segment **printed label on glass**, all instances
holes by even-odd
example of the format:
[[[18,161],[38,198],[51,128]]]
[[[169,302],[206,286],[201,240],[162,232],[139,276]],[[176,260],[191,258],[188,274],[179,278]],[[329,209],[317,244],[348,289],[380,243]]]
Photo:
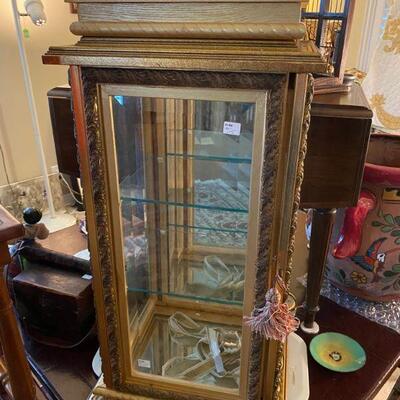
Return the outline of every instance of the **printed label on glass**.
[[[239,136],[241,131],[241,124],[239,123],[227,121],[225,121],[224,124],[223,129],[223,133],[229,135]]]
[[[151,368],[151,362],[149,360],[139,359],[138,360],[138,367],[143,368]]]

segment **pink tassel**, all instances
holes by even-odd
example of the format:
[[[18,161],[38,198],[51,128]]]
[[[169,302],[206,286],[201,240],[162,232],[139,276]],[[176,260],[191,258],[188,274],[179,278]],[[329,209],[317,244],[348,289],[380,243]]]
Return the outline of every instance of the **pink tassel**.
[[[250,327],[252,331],[263,336],[268,339],[273,339],[284,343],[288,335],[298,329],[300,321],[290,313],[288,305],[282,302],[280,292],[275,288],[270,288],[265,297],[266,300],[265,305],[261,308],[255,308],[251,317],[244,317],[245,323]]]

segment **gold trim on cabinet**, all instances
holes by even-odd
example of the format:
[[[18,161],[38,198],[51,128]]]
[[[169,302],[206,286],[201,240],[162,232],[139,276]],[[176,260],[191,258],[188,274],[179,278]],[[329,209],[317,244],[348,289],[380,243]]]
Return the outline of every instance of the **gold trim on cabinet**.
[[[298,101],[298,105],[302,104],[303,112],[303,116],[300,136],[299,140],[295,140],[295,145],[299,147],[293,151],[292,154],[298,154],[297,161],[297,166],[295,174],[294,196],[289,197],[293,199],[291,203],[293,204],[291,216],[291,222],[289,236],[289,242],[286,259],[286,267],[282,270],[286,284],[289,286],[291,277],[293,256],[295,244],[295,234],[297,227],[297,213],[299,209],[300,202],[301,186],[304,175],[304,164],[307,148],[307,137],[311,116],[311,105],[313,97],[313,78],[310,73],[307,77],[307,85],[305,93],[302,87],[299,94],[305,94],[305,100]],[[284,356],[286,351],[286,344],[278,343],[278,349],[277,360],[275,372],[273,400],[285,400],[285,381],[286,361]],[[297,76],[300,86],[304,84],[305,76]],[[293,118],[293,122],[296,123],[296,118]]]
[[[172,40],[163,39],[99,38],[87,37],[81,39],[75,46],[51,47],[43,57],[43,63],[50,64],[85,65],[116,68],[121,67],[184,70],[230,71],[258,72],[262,73],[273,72],[279,73],[292,72],[306,73],[311,72],[319,73],[326,72],[326,63],[323,63],[314,43],[310,41],[299,41],[215,40],[176,39]]]
[[[120,221],[120,198],[114,130],[110,102],[110,96],[131,96],[154,99],[161,108],[160,99],[223,101],[230,101],[254,103],[256,107],[255,115],[252,166],[250,190],[249,210],[256,210],[260,208],[260,195],[261,166],[264,158],[263,154],[267,99],[267,91],[239,89],[217,89],[199,88],[159,87],[132,85],[123,85],[101,84],[99,88],[101,103],[102,126],[106,163],[107,178],[110,195],[111,212],[113,224],[111,226],[114,239],[113,251],[115,263],[115,273],[117,277],[117,292],[119,308],[119,318],[121,322],[119,333],[123,349],[123,362],[125,371],[130,371],[131,378],[125,378],[133,384],[138,383],[135,378],[140,377],[140,382],[148,381],[152,387],[164,388],[164,381],[174,385],[177,393],[182,392],[185,386],[192,389],[198,387],[198,393],[209,398],[220,399],[220,393],[235,396],[231,390],[208,386],[166,378],[139,373],[132,368],[131,359],[132,349],[128,348],[130,342],[129,335],[128,306],[126,296],[126,284],[123,269],[116,266],[124,265],[123,255],[122,228]],[[250,213],[249,217],[245,281],[246,282],[243,315],[249,315],[253,309],[254,299],[253,287],[255,283],[255,271],[254,267],[257,256],[259,222],[257,213]],[[251,334],[249,328],[243,325],[242,332],[241,369],[240,394],[237,398],[245,400],[248,390],[247,375],[250,352],[249,346]],[[207,304],[203,304],[204,309],[208,309]],[[164,284],[169,280],[163,280]]]
[[[110,84],[122,84],[166,86],[172,82],[179,87],[228,88],[251,90],[261,90],[268,93],[264,152],[269,155],[263,161],[260,184],[260,219],[258,235],[259,244],[256,267],[256,280],[254,290],[256,306],[262,306],[268,285],[268,278],[272,272],[271,262],[275,257],[274,250],[271,246],[271,238],[278,234],[279,226],[272,225],[276,209],[275,189],[280,185],[276,174],[280,156],[279,145],[281,141],[283,118],[286,107],[284,99],[289,77],[284,74],[260,74],[201,72],[111,69],[81,68],[86,123],[87,145],[89,162],[82,167],[87,169],[84,174],[90,172],[93,195],[86,200],[95,208],[93,225],[96,230],[92,237],[97,239],[99,257],[92,260],[98,260],[94,266],[94,280],[101,283],[103,294],[98,298],[100,291],[94,293],[101,307],[97,312],[100,327],[104,326],[106,341],[102,343],[105,365],[110,362],[112,369],[103,371],[109,375],[104,377],[108,387],[121,391],[128,391],[149,397],[172,400],[205,400],[197,393],[183,394],[173,393],[167,389],[156,390],[140,382],[134,385],[122,380],[121,367],[119,363],[121,353],[119,339],[118,308],[115,299],[115,287],[117,283],[113,274],[113,263],[110,252],[110,237],[105,221],[110,221],[108,201],[106,197],[104,167],[99,161],[104,159],[104,149],[100,137],[99,118],[97,105],[97,83]],[[251,361],[248,372],[249,390],[246,400],[258,400],[262,387],[261,371],[263,348],[270,345],[252,334],[250,346]]]
[[[93,393],[96,396],[94,400],[109,400],[113,399],[118,400],[155,400],[148,397],[145,397],[131,394],[127,393],[124,393],[113,390],[104,386],[99,385],[94,388]]]
[[[212,3],[230,3],[234,2],[243,3],[255,3],[253,2],[260,3],[306,3],[310,0],[207,0],[207,2]],[[203,2],[206,0],[119,0],[118,3],[153,3],[151,2],[159,3],[169,3],[192,2],[192,3],[199,2]],[[67,3],[115,3],[117,0],[63,0]]]
[[[152,379],[134,367],[130,350],[139,348],[150,334],[155,315],[168,316],[177,309],[203,320],[216,321],[221,316],[234,325],[242,326],[242,316],[250,314],[253,308],[264,306],[265,294],[276,272],[282,271],[286,281],[290,281],[294,234],[302,176],[312,90],[308,81],[307,103],[304,109],[307,72],[325,72],[326,66],[312,42],[302,40],[305,29],[299,21],[302,0],[65,0],[78,3],[78,21],[72,24],[71,29],[82,36],[74,46],[52,47],[43,57],[44,63],[73,65],[70,70],[81,171],[86,205],[95,301],[105,385],[94,390],[105,399],[213,400],[285,400],[285,346],[250,333],[247,327],[243,328],[243,342],[240,390],[229,392],[218,388],[210,392],[208,386],[167,379]],[[147,306],[134,314],[132,325],[127,301],[124,268],[122,223],[119,208],[118,180],[112,117],[105,87],[119,88],[131,85],[160,93],[173,85],[178,92],[207,91],[206,101],[220,91],[246,93],[260,91],[265,115],[258,123],[262,134],[257,146],[254,141],[251,195],[248,247],[252,249],[247,260],[244,309],[237,305],[194,304],[169,296],[149,295]],[[184,105],[175,100],[167,125],[151,131],[160,137],[170,127],[190,125],[191,116],[176,119]],[[178,162],[181,168],[174,176],[172,186],[190,187],[191,161]],[[183,251],[190,243],[190,237],[175,234],[174,239],[180,246],[171,246],[182,258],[189,255]],[[191,212],[183,212],[172,215],[184,225],[190,225]],[[150,164],[147,172],[156,182],[160,168]],[[140,145],[151,154],[153,147],[151,138]],[[190,146],[182,140],[176,146]],[[158,271],[163,269],[158,255]],[[165,329],[157,330],[164,337]],[[197,252],[203,250],[194,243]],[[180,169],[175,163],[170,168]],[[157,344],[154,353],[161,349]]]
[[[84,89],[81,77],[81,68],[76,66],[71,66],[69,72],[72,94],[72,103],[75,121],[75,128],[78,146],[81,173],[81,177],[83,188],[85,194],[84,198],[87,221],[87,228],[89,237],[96,238],[96,240],[89,240],[89,246],[91,257],[91,264],[93,276],[94,296],[97,319],[98,334],[100,345],[100,352],[102,360],[102,370],[104,374],[104,380],[108,387],[113,388],[112,371],[120,370],[118,363],[119,359],[116,357],[112,360],[113,351],[116,347],[116,343],[109,343],[107,333],[111,329],[116,327],[114,316],[109,314],[109,310],[106,305],[105,300],[113,300],[112,293],[104,294],[104,280],[107,279],[104,275],[100,267],[102,253],[100,249],[101,245],[97,239],[97,231],[98,227],[96,214],[99,209],[96,210],[94,198],[101,198],[104,202],[101,206],[105,207],[105,200],[102,188],[99,193],[95,193],[97,188],[93,181],[91,173],[90,156],[90,147],[101,148],[98,141],[99,133],[96,122],[93,126],[94,128],[90,137],[86,134],[88,130],[87,122],[90,114],[94,118],[98,111],[95,105],[95,97],[89,103],[85,101]],[[107,231],[103,232],[105,242],[109,242],[109,236]],[[108,280],[112,281],[112,271],[106,271],[110,276]],[[102,177],[103,169],[98,176]]]
[[[78,36],[82,36],[131,38],[151,38],[174,39],[211,39],[215,40],[222,39],[251,40],[289,40],[301,39],[305,36],[306,30],[304,24],[300,23],[242,23],[217,23],[173,22],[167,22],[117,21],[113,22],[105,21],[76,21],[71,24],[70,29],[72,33]]]
[[[307,138],[311,117],[311,107],[314,91],[314,79],[312,75],[308,73],[307,80],[307,84],[305,94],[305,101],[301,101],[304,105],[304,111],[301,129],[301,134],[299,144],[298,158],[297,165],[294,197],[292,215],[292,222],[290,227],[289,242],[289,246],[287,252],[287,266],[285,272],[285,282],[289,288],[291,278],[293,258],[295,247],[295,235],[297,228],[297,214],[300,205],[301,187],[304,176],[304,165],[307,149]]]

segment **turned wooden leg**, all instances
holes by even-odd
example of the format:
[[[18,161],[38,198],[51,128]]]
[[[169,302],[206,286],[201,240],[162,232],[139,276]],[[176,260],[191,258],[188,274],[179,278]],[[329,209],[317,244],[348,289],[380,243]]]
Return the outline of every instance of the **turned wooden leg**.
[[[34,385],[30,369],[27,360],[21,336],[18,327],[12,303],[9,297],[7,285],[4,273],[4,266],[11,261],[7,245],[7,241],[22,236],[24,232],[23,226],[17,222],[9,213],[0,206],[0,340],[7,371],[2,371],[5,378],[8,376],[14,400],[33,400],[36,398]]]
[[[301,327],[304,332],[314,334],[319,332],[319,327],[315,320],[316,315],[319,309],[319,300],[322,283],[332,230],[336,214],[336,209],[313,209],[312,228],[310,244],[309,262],[305,306],[305,317]]]

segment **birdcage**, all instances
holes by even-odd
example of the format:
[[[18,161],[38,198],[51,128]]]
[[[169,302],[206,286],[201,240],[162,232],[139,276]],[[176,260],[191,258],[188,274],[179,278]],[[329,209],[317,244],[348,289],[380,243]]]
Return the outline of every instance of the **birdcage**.
[[[352,7],[354,4],[354,0],[309,0],[308,4],[302,15],[305,24],[307,28],[309,39],[316,43],[328,65],[328,71],[335,76],[340,76],[342,72],[342,64],[346,40],[346,34],[349,30],[349,26]]]

